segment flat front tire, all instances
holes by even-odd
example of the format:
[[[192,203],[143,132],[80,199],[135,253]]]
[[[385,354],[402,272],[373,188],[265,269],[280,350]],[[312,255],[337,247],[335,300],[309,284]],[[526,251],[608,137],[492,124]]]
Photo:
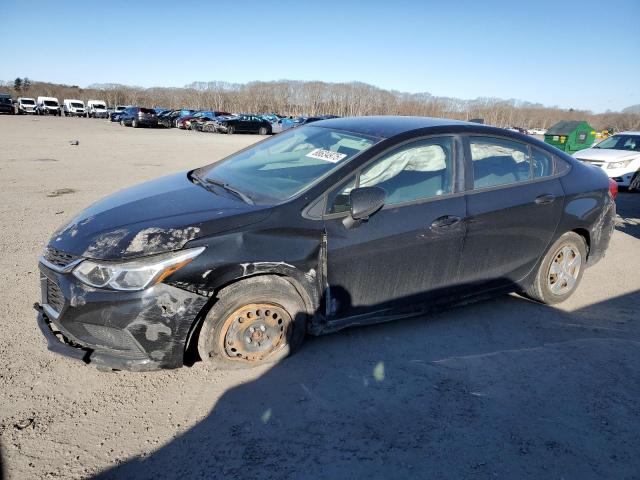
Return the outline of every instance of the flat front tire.
[[[586,265],[587,253],[587,246],[583,237],[574,232],[566,232],[550,248],[543,259],[531,285],[525,289],[525,295],[544,304],[555,304],[564,301],[574,293],[580,282]]]
[[[219,292],[215,302],[207,314],[198,337],[198,352],[203,361],[222,369],[250,368],[258,365],[269,364],[281,360],[299,348],[305,338],[307,315],[303,299],[290,282],[282,277],[266,275],[249,278],[230,285]]]

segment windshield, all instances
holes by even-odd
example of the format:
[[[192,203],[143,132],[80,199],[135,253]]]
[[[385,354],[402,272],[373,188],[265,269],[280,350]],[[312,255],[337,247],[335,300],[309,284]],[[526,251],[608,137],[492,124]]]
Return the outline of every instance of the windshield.
[[[57,107],[58,105],[58,103],[54,101],[49,100],[45,100],[44,103],[44,105],[51,107]]]
[[[75,102],[71,102],[71,106],[75,108],[84,108],[84,105],[81,103]]]
[[[0,103],[9,104],[11,104],[12,103],[11,98],[7,97],[0,97]]]
[[[273,204],[289,199],[307,188],[328,173],[378,142],[379,139],[337,130],[318,127],[302,127],[273,137],[231,157],[221,162],[194,171],[194,176],[204,181],[213,180],[219,183],[224,183],[244,193],[257,203]]]
[[[21,104],[28,105],[34,105],[35,103],[35,101],[31,99],[21,99],[20,102]]]
[[[640,135],[614,135],[604,140],[598,144],[594,146],[594,148],[603,149],[626,150],[633,151],[640,151]]]
[[[103,104],[93,104],[93,108],[96,109],[106,109],[106,106]]]

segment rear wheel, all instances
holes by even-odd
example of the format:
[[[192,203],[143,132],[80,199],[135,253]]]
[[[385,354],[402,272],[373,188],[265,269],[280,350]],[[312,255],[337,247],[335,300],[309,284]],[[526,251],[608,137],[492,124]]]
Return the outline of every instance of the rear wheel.
[[[573,232],[568,232],[563,235],[554,243],[545,256],[531,285],[525,289],[526,296],[546,304],[554,304],[564,301],[574,293],[581,280],[586,263],[587,247],[584,238]]]
[[[214,365],[218,368],[248,368],[281,360],[297,349],[302,344],[306,331],[307,314],[303,300],[290,282],[281,277],[268,275],[255,277],[240,281],[225,288],[219,292],[217,300],[206,316],[198,338],[198,351],[201,358],[206,362]]]
[[[229,134],[230,135],[235,133],[235,128],[232,126],[228,126],[227,130],[227,134]]]
[[[265,127],[260,127],[258,132],[260,136],[261,135],[266,135],[267,133],[267,128]]]
[[[135,119],[133,119],[131,123],[131,126],[134,128],[138,128],[139,124],[137,120]]]

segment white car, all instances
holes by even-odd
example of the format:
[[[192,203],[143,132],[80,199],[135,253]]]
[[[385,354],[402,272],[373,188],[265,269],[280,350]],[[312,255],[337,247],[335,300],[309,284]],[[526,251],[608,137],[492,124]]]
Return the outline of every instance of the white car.
[[[105,102],[101,100],[89,100],[87,103],[87,111],[89,117],[98,118],[108,118],[108,110]]]
[[[87,116],[84,102],[80,100],[74,99],[63,99],[63,114],[66,116],[80,116],[84,117]]]
[[[19,97],[16,102],[16,106],[18,114],[36,114],[36,103],[35,99],[31,98],[23,97]]]
[[[640,131],[634,132],[624,132],[616,134],[604,140],[590,148],[578,151],[574,155],[575,158],[583,162],[600,167],[621,187],[627,187],[631,190],[640,190]]]

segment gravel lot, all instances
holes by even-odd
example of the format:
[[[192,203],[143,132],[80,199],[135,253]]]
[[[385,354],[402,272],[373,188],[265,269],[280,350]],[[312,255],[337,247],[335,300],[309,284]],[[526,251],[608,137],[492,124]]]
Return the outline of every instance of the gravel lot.
[[[547,307],[510,295],[418,319],[356,329],[309,340],[298,354],[277,365],[247,371],[217,372],[199,363],[191,368],[151,373],[103,373],[48,352],[36,325],[32,304],[39,299],[37,257],[55,228],[91,202],[116,190],[161,175],[206,164],[261,138],[256,136],[202,134],[180,131],[123,128],[102,120],[2,116],[0,120],[0,245],[2,328],[0,332],[0,477],[13,478],[248,478],[547,478],[564,479],[640,478],[640,314],[640,194],[620,194],[618,205],[621,218],[606,259],[587,271],[578,293],[560,307]]]

